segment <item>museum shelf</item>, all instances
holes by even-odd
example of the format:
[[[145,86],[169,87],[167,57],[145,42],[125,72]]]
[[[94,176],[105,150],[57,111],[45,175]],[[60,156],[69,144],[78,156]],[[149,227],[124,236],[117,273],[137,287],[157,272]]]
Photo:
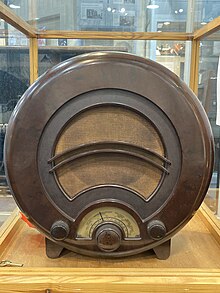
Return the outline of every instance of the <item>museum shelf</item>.
[[[146,252],[135,256],[119,259],[109,259],[93,258],[79,255],[72,252],[65,252],[59,259],[48,259],[45,253],[45,246],[44,237],[36,229],[28,227],[20,218],[18,211],[15,211],[4,227],[5,232],[1,234],[0,260],[7,259],[15,263],[21,263],[25,266],[18,268],[14,268],[4,267],[0,269],[0,292],[52,292],[88,292],[136,292],[183,292],[188,291],[192,293],[197,292],[218,292],[220,289],[220,236],[218,222],[206,206],[207,205],[203,205],[192,219],[172,240],[171,256],[166,260],[158,260],[151,251]]]

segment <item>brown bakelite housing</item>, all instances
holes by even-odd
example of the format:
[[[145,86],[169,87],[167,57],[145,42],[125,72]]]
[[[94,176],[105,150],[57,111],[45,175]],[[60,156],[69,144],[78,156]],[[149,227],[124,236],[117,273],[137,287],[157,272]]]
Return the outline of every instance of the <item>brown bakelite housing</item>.
[[[98,257],[120,257],[136,254],[153,248],[158,258],[165,259],[170,255],[170,238],[188,222],[203,201],[211,178],[213,162],[213,138],[208,120],[202,107],[194,94],[177,76],[162,66],[150,60],[124,53],[108,52],[96,52],[75,57],[57,65],[42,76],[27,90],[15,109],[8,126],[5,148],[5,160],[8,180],[18,205],[29,219],[47,238],[47,256],[57,258],[63,247],[82,254]]]

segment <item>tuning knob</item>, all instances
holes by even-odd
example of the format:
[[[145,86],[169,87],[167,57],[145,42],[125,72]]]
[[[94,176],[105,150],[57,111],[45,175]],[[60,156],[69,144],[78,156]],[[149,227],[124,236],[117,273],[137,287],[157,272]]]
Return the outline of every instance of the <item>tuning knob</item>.
[[[52,238],[56,240],[63,240],[68,236],[69,232],[69,227],[67,223],[61,220],[55,222],[54,223],[51,228],[50,231]]]
[[[116,226],[112,224],[106,224],[99,227],[99,228],[96,233],[96,237],[97,245],[98,246],[100,250],[107,252],[112,252],[118,249],[121,243],[122,235],[121,230]]]
[[[158,220],[154,220],[150,222],[149,223],[147,227],[147,229],[148,235],[149,235],[151,239],[158,240],[162,239],[162,237],[163,239],[166,233],[166,228],[163,222]]]

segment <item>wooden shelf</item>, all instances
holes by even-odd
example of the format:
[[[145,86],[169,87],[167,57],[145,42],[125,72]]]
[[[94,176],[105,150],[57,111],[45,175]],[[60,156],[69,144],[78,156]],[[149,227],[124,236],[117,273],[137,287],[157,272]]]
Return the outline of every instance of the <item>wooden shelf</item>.
[[[183,230],[173,237],[172,244],[172,249],[170,258],[165,261],[163,261],[156,259],[152,252],[146,252],[136,256],[119,259],[97,259],[80,255],[72,252],[66,254],[60,258],[55,260],[47,258],[45,254],[45,250],[44,237],[36,229],[30,228],[20,220],[19,227],[13,237],[8,244],[7,248],[1,253],[1,259],[8,259],[17,263],[24,263],[24,268],[43,267],[54,267],[93,268],[107,268],[109,267],[120,268],[195,268],[200,269],[205,268],[220,269],[220,262],[216,262],[216,259],[220,259],[220,247],[212,235],[201,220],[197,214]]]
[[[25,267],[19,268],[1,268],[0,273],[0,292],[4,293],[11,292],[45,292],[49,293],[66,292],[112,292],[183,292],[188,291],[191,293],[198,292],[220,292],[220,246],[217,237],[210,232],[207,228],[210,224],[208,219],[212,214],[207,215],[207,210],[203,208],[194,217],[177,235],[173,237],[171,255],[168,260],[162,261],[158,260],[150,251],[136,256],[120,259],[97,259],[83,256],[73,253],[65,253],[61,258],[53,260],[46,257],[45,250],[44,237],[36,230],[27,226],[22,220],[18,219],[16,223],[14,218],[13,237],[9,233],[5,240],[8,244],[0,246],[0,259],[8,259],[14,262],[23,263]]]

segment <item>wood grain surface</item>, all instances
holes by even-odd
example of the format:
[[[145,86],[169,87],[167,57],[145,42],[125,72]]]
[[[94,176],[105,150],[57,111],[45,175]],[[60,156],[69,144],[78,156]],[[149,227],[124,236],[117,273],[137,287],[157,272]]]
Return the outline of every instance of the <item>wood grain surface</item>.
[[[198,212],[198,214],[202,221],[206,226],[212,235],[219,244],[220,246],[220,221],[216,216],[205,203],[203,203]]]
[[[200,46],[200,42],[197,40],[193,40],[192,43],[191,60],[190,77],[190,87],[195,94],[197,95],[198,93],[198,87],[199,69],[199,62]]]
[[[131,270],[140,268],[145,269],[155,269],[164,268],[169,269],[173,268],[184,269],[220,269],[220,246],[209,231],[198,215],[196,214],[194,218],[178,233],[173,237],[172,244],[171,254],[170,258],[165,261],[157,260],[151,251],[149,251],[135,256],[118,259],[98,259],[79,255],[72,252],[64,252],[62,257],[58,259],[50,259],[45,256],[45,249],[44,238],[37,230],[30,228],[23,222],[21,226],[14,234],[14,236],[10,239],[6,248],[1,251],[0,259],[8,259],[17,263],[23,263],[25,268],[41,267],[54,268],[94,268],[117,268],[122,270],[125,268],[130,268]]]
[[[38,77],[38,39],[36,38],[30,38],[30,47],[29,51],[30,65],[30,84],[32,84]]]
[[[123,40],[127,39],[128,40],[192,40],[194,35],[190,33],[172,32],[128,32],[94,31],[68,31],[50,30],[48,30],[43,31],[38,31],[37,36],[40,40],[41,38],[54,39],[64,38],[71,39],[104,39]]]
[[[65,269],[49,270],[45,269],[37,270],[36,269],[22,270],[18,272],[14,269],[7,270],[7,273],[0,272],[0,292],[8,293],[19,292],[25,292],[34,293],[38,292],[53,293],[63,292],[67,293],[74,292],[92,293],[101,292],[119,292],[117,293],[137,292],[141,293],[146,292],[162,292],[166,293],[175,292],[179,293],[186,292],[194,293],[211,292],[219,292],[220,286],[220,270],[213,270],[209,272],[204,272],[200,270],[182,270],[176,269],[167,272],[167,269],[160,269],[160,273],[152,269],[145,270],[141,269],[132,270],[126,268],[121,271],[113,268],[111,270],[102,268],[98,270],[78,269]]]
[[[218,16],[218,17],[214,19],[210,22],[203,26],[199,29],[194,32],[194,39],[198,39],[198,40],[206,37],[211,34],[215,32],[219,29],[220,25],[220,16]]]
[[[20,293],[25,292],[34,293],[38,292],[55,293],[62,292],[66,293],[75,292],[89,293],[102,292],[118,293],[133,292],[161,292],[165,293],[172,292],[209,293],[220,292],[220,246],[206,227],[202,219],[205,215],[199,212],[173,239],[171,256],[168,260],[164,261],[157,260],[154,255],[150,252],[131,257],[120,259],[97,259],[78,255],[74,253],[64,253],[60,259],[51,260],[46,257],[45,252],[44,237],[34,229],[28,228],[24,222],[18,221],[14,227],[13,236],[8,238],[7,242],[7,246],[0,246],[1,251],[0,255],[0,259],[8,259],[17,263],[23,263],[25,267],[19,268],[0,268],[0,293]]]

